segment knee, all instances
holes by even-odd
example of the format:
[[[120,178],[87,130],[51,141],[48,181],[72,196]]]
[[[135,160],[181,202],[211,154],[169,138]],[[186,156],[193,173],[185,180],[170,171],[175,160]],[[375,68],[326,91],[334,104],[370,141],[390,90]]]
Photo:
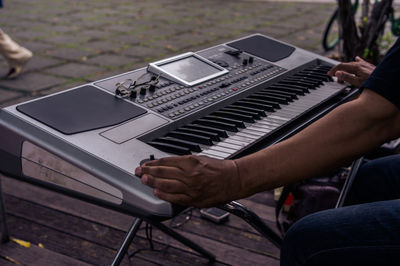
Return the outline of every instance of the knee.
[[[314,239],[316,228],[320,223],[317,214],[313,214],[305,217],[300,220],[291,226],[285,235],[284,238],[281,249],[281,257],[280,255],[281,266],[291,265],[301,265],[305,262],[312,251],[312,246],[318,239],[317,235]]]
[[[352,195],[354,203],[365,203],[380,200],[386,200],[394,198],[398,196],[398,190],[400,187],[399,177],[400,169],[400,156],[396,155],[397,156],[390,156],[374,160],[366,163],[359,169],[352,188]],[[371,193],[372,190],[375,193]]]

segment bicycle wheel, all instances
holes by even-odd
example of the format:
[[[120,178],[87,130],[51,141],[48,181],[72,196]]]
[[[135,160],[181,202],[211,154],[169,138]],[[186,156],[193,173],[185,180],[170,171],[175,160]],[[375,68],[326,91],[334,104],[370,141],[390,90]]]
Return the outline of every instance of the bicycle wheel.
[[[335,47],[339,42],[340,37],[339,34],[338,11],[339,12],[337,7],[327,24],[323,33],[322,44],[323,47],[326,52],[331,50],[335,48]],[[358,8],[359,2],[359,0],[355,0],[352,5],[352,9],[353,15],[355,14]]]
[[[336,9],[328,22],[323,33],[322,44],[323,48],[326,52],[332,50],[338,44],[339,40],[339,34],[338,13],[338,9]]]

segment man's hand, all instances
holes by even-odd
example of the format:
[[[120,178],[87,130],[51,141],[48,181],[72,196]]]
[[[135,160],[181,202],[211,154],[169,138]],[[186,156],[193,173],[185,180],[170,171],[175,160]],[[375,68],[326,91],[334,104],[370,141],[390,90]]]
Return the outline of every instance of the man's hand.
[[[154,194],[159,198],[173,203],[198,207],[207,207],[228,202],[238,198],[242,186],[236,163],[231,160],[220,160],[214,159],[204,156],[197,156],[190,155],[178,157],[169,157],[147,162],[135,170],[135,174],[141,177],[142,183],[154,188]]]
[[[338,78],[338,82],[343,83],[344,81],[349,83],[357,87],[360,87],[364,81],[368,78],[375,68],[375,66],[365,61],[357,56],[354,62],[346,63],[341,63],[333,67],[327,74],[331,76],[335,76]]]

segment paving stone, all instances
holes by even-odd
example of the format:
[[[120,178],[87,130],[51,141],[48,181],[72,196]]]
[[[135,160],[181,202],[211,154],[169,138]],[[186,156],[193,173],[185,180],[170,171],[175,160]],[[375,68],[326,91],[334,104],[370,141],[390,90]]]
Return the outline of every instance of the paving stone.
[[[44,28],[48,26],[46,23],[37,21],[25,20],[16,20],[15,22],[14,20],[12,24],[16,26],[20,29],[24,28],[27,30],[33,29],[37,29]]]
[[[52,49],[54,46],[50,44],[47,44],[35,41],[27,41],[20,44],[22,45],[30,50],[35,53],[36,52],[43,52],[41,51]]]
[[[108,40],[112,42],[117,42],[121,44],[119,45],[128,46],[139,45],[139,44],[144,41],[140,39],[137,36],[140,31],[136,33],[120,33],[117,35],[112,36],[108,37]]]
[[[97,73],[105,70],[101,68],[94,66],[83,64],[73,63],[69,63],[67,64],[51,68],[45,71],[46,73],[50,73],[55,75],[60,76],[75,78],[82,78],[85,76]]]
[[[46,57],[39,55],[35,55],[34,53],[34,55],[30,61],[26,64],[23,71],[27,72],[28,71],[39,70],[47,68],[58,65],[64,62],[65,61],[53,58]]]
[[[142,46],[136,45],[138,46],[133,46],[125,49],[121,51],[121,54],[124,54],[139,58],[152,58],[160,56],[160,55],[164,53],[159,49],[155,49],[151,47]]]
[[[79,24],[82,28],[95,28],[102,29],[106,24],[107,26],[107,22],[103,20],[93,19],[92,20],[88,20],[80,21]]]
[[[73,87],[78,87],[82,85],[86,84],[86,81],[74,81],[70,82],[67,82],[60,85],[58,85],[49,89],[43,90],[38,93],[42,96],[45,96],[68,89],[75,88]]]
[[[107,37],[108,35],[109,34],[101,30],[93,29],[89,29],[91,30],[84,30],[79,32],[79,34],[83,36],[86,36],[90,39],[88,40],[98,39],[102,39]]]
[[[114,25],[106,26],[105,29],[111,32],[115,32],[115,31],[119,32],[123,32],[125,33],[133,31],[135,29],[131,26],[133,25],[120,24],[116,24]]]
[[[86,43],[85,47],[96,52],[97,53],[101,53],[121,50],[124,45],[124,44],[118,41],[114,41],[110,40],[111,41],[98,41],[90,42]]]
[[[107,66],[112,66],[116,67],[129,64],[133,64],[133,63],[137,62],[137,60],[123,56],[119,55],[115,55],[108,54],[104,55],[101,55],[90,58],[87,62],[93,64]]]
[[[14,80],[0,80],[0,88],[4,88],[12,90],[23,91],[28,91],[32,92],[34,91],[38,91],[49,88],[67,81],[63,78],[61,78],[43,74],[41,73],[26,73]]]
[[[74,48],[64,47],[62,48],[58,48],[54,50],[46,52],[47,55],[50,55],[59,58],[70,60],[80,60],[84,59],[89,55],[92,53],[86,50]]]
[[[33,99],[39,97],[38,93],[37,95],[28,94],[30,95],[26,95],[10,99],[0,103],[0,108],[8,107],[9,106],[14,105],[28,101]]]
[[[78,26],[74,24],[71,24],[67,25],[51,25],[51,27],[47,27],[53,32],[60,33],[64,33],[68,32],[75,31],[78,29]]]
[[[12,99],[14,99],[23,96],[23,94],[22,93],[8,90],[0,89],[0,104],[3,103],[4,103]]]
[[[21,39],[25,39],[32,40],[39,39],[44,37],[49,34],[47,33],[49,32],[37,31],[27,30],[29,31],[25,31],[14,33],[13,33],[12,37],[17,37]]]
[[[86,42],[89,40],[89,37],[81,35],[76,33],[77,34],[69,34],[61,35],[51,36],[44,38],[43,37],[43,41],[56,44],[76,44]]]

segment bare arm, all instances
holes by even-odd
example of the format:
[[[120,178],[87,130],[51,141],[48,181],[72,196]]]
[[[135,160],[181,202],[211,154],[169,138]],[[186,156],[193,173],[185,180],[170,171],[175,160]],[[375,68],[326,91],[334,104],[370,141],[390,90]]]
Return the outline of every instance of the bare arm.
[[[214,205],[245,197],[255,193],[304,179],[342,165],[390,139],[400,136],[400,112],[397,107],[379,95],[366,89],[357,100],[342,105],[301,132],[287,140],[245,157],[235,160],[217,160],[206,157],[190,156],[166,158],[148,163],[136,169],[136,174],[142,175],[142,182],[154,188],[155,195],[165,200],[180,204],[201,207]]]
[[[369,90],[365,90],[358,99],[341,106],[293,137],[281,143],[246,157],[237,160],[239,167],[245,195],[287,184],[320,174],[327,170],[338,167],[350,162],[361,155],[387,141],[400,135],[400,111],[391,103],[379,95]]]

